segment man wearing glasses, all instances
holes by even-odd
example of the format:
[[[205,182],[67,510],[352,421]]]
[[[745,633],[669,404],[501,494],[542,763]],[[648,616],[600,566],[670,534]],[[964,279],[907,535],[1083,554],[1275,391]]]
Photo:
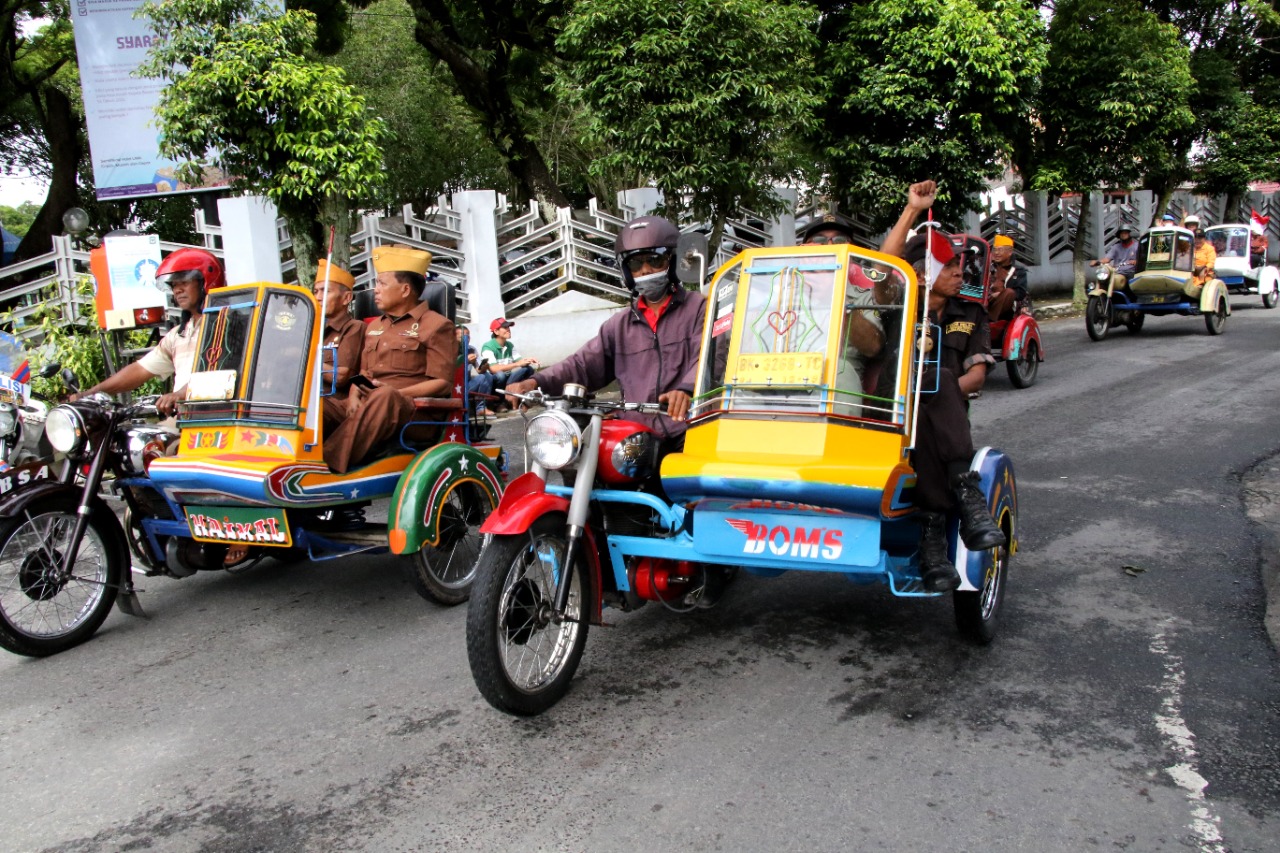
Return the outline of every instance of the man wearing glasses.
[[[655,401],[666,404],[668,416],[625,412],[622,417],[646,424],[662,439],[662,454],[682,448],[705,317],[705,300],[702,294],[684,289],[676,277],[674,259],[679,232],[673,224],[658,216],[644,216],[625,225],[617,237],[614,247],[624,281],[634,298],[628,308],[611,316],[601,327],[597,336],[568,358],[526,380],[507,385],[507,393],[520,394],[538,388],[551,395],[562,394],[565,383],[577,383],[595,392],[616,380],[625,400],[638,402]]]

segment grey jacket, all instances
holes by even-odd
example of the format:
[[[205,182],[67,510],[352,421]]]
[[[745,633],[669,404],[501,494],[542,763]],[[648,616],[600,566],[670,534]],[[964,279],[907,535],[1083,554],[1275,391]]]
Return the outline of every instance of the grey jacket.
[[[659,395],[675,389],[693,393],[699,352],[705,317],[705,299],[702,294],[681,289],[673,294],[672,301],[657,322],[657,332],[653,332],[634,303],[606,320],[596,336],[571,356],[536,375],[537,386],[549,394],[560,394],[566,383],[580,383],[592,391],[597,391],[616,380],[627,402],[656,402]],[[624,417],[647,425],[661,436],[674,437],[684,433],[687,423],[673,421],[664,415],[628,413]]]

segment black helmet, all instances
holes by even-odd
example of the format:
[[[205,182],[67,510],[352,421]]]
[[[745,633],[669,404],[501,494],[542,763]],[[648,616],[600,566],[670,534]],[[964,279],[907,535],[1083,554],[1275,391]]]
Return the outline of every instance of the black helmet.
[[[806,226],[800,234],[801,242],[808,243],[817,232],[827,230],[835,230],[846,236],[851,242],[854,235],[853,220],[841,214],[833,212],[829,212],[814,217]]]
[[[626,224],[619,232],[615,241],[615,252],[624,282],[629,290],[635,292],[635,281],[627,259],[642,253],[657,253],[669,256],[667,270],[669,282],[674,286],[679,282],[676,274],[675,253],[680,234],[676,226],[662,217],[649,215],[638,218]]]

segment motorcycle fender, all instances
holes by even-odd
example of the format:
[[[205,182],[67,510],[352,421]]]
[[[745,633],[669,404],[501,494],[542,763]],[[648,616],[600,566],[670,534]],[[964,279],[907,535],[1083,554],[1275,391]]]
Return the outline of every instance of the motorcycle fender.
[[[452,442],[438,445],[417,455],[401,476],[392,497],[388,525],[389,546],[392,552],[398,554],[410,554],[439,541],[439,524],[443,508],[450,493],[463,484],[475,484],[485,495],[492,507],[498,505],[502,492],[500,473],[491,459],[470,445]]]
[[[66,495],[78,501],[82,490],[79,486],[70,486],[59,482],[55,479],[51,479],[45,482],[34,483],[21,490],[5,496],[0,502],[0,518],[9,518],[19,516],[25,508],[35,501],[55,495]]]
[[[1018,504],[1016,480],[1012,462],[1002,451],[989,447],[983,447],[974,456],[970,469],[979,473],[980,486],[993,516],[1009,537],[1008,550],[1011,555],[1018,552]],[[952,541],[954,545],[954,562],[962,578],[960,590],[971,591],[982,589],[985,574],[993,567],[997,554],[996,550],[970,551],[959,536],[959,523],[957,519],[952,526]]]
[[[1200,295],[1200,313],[1210,313],[1215,312],[1219,299],[1227,300],[1227,313],[1229,317],[1231,310],[1228,294],[1225,284],[1219,279],[1213,279],[1205,284]]]
[[[1044,350],[1039,331],[1039,327],[1033,317],[1023,314],[1019,314],[1012,319],[1006,332],[1006,340],[1015,342],[1014,347],[1007,358],[1014,359],[1018,357],[1029,341],[1034,341],[1037,347],[1038,361],[1044,361]]]
[[[497,508],[486,520],[480,528],[480,533],[502,535],[522,534],[527,531],[538,518],[550,512],[568,513],[569,499],[545,492],[545,481],[533,473],[525,473],[509,484]]]

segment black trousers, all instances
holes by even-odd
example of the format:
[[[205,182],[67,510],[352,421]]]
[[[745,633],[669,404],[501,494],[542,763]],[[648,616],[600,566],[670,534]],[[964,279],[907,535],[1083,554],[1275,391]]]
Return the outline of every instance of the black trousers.
[[[939,387],[935,393],[921,395],[913,462],[917,476],[914,500],[920,508],[935,512],[948,512],[956,502],[949,483],[953,474],[967,469],[975,452],[968,417],[968,398],[960,389],[957,378],[951,370],[944,368],[937,371]],[[925,370],[922,388],[932,388],[934,371]]]

